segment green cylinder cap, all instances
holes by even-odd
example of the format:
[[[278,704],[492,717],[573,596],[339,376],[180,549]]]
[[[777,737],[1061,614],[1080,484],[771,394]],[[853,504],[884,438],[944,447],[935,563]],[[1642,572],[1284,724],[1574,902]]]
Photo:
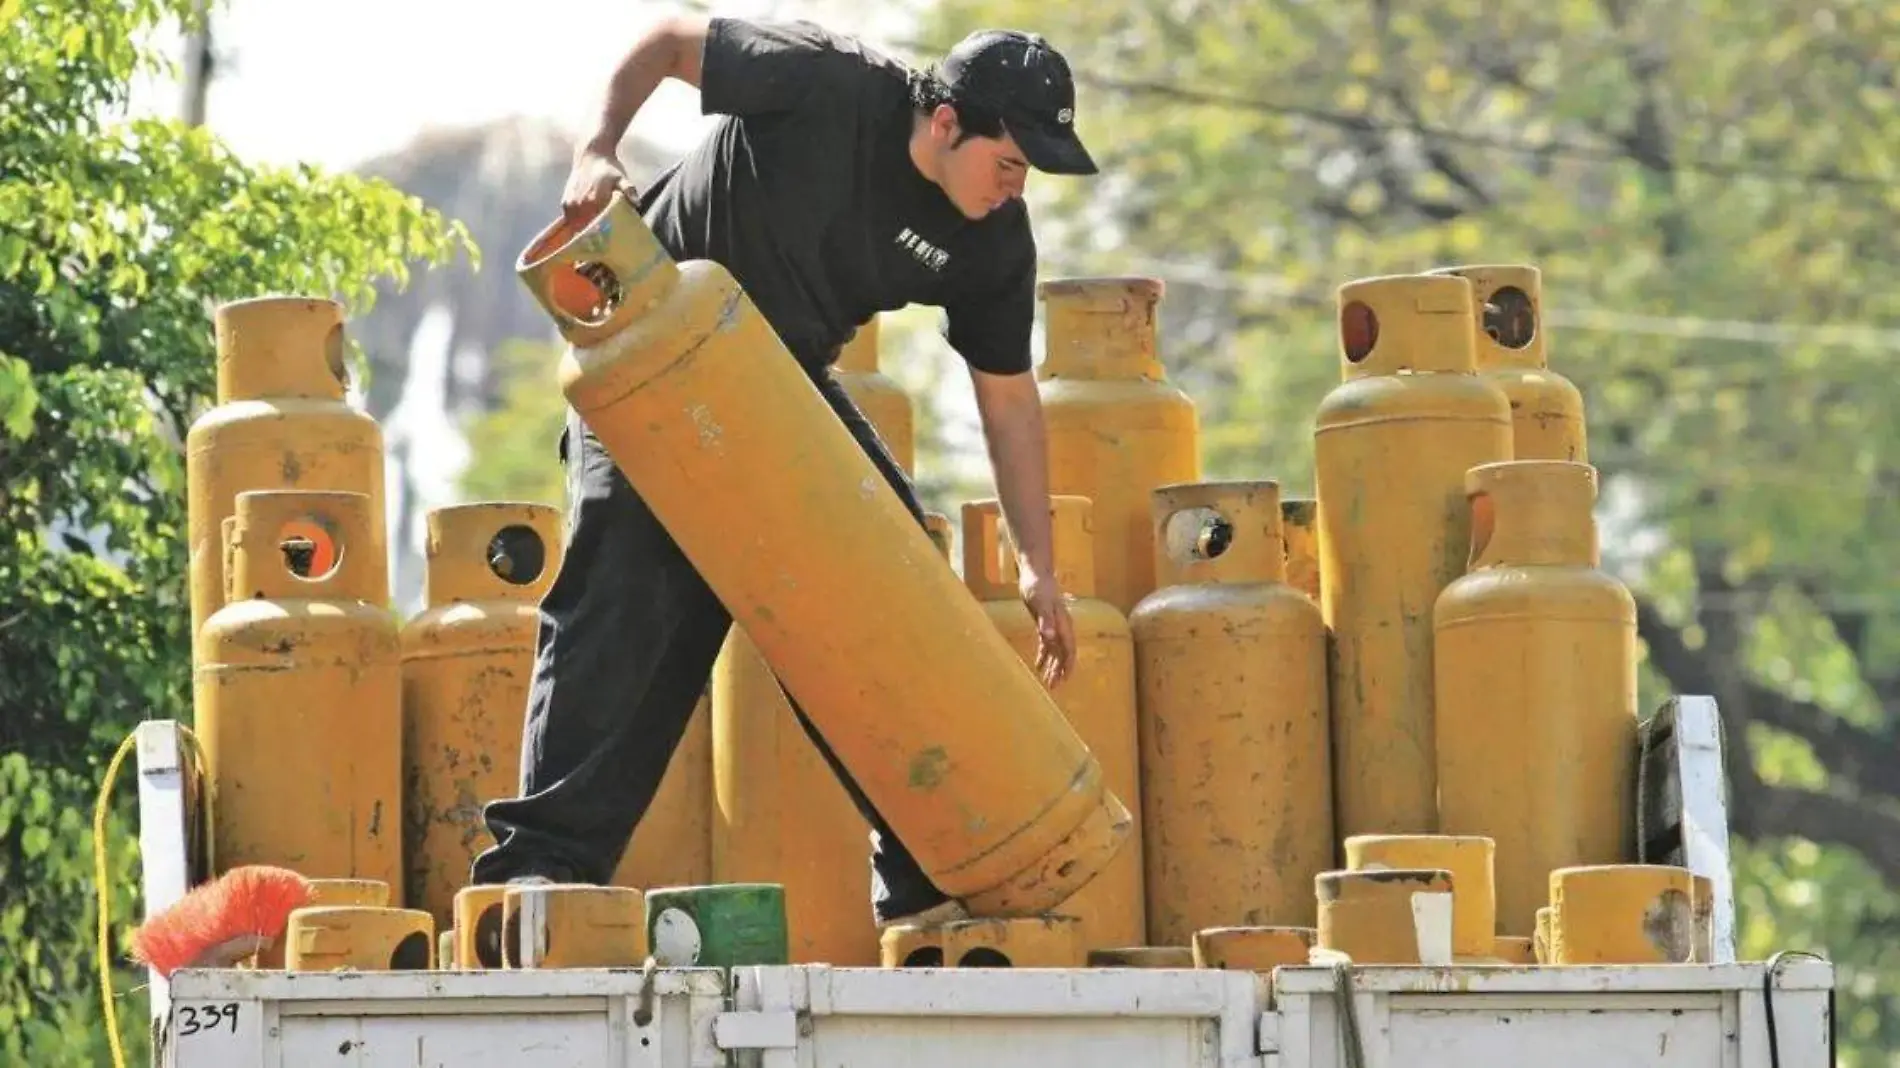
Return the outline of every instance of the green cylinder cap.
[[[721,968],[789,964],[789,936],[782,884],[742,883],[649,889],[645,895],[648,945],[660,966]]]

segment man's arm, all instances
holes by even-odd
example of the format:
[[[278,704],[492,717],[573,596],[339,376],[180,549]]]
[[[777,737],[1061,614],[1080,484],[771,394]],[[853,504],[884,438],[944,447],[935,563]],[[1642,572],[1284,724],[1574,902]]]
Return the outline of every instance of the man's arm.
[[[701,82],[703,52],[710,20],[702,16],[681,16],[661,21],[640,37],[615,68],[591,132],[580,142],[563,196],[562,211],[571,219],[586,219],[597,213],[614,190],[628,182],[616,150],[635,116],[664,79],[673,78],[698,88]]]
[[[583,150],[612,156],[637,113],[663,80],[670,77],[697,88],[701,81],[701,61],[710,19],[703,16],[679,16],[659,22],[638,40],[618,64],[612,76],[591,135],[583,142]]]
[[[1002,512],[1018,554],[1021,594],[1037,623],[1039,642],[1037,669],[1047,686],[1064,680],[1073,665],[1076,645],[1072,623],[1055,571],[1049,502],[1046,434],[1039,392],[1032,372],[993,374],[972,367],[970,371]]]

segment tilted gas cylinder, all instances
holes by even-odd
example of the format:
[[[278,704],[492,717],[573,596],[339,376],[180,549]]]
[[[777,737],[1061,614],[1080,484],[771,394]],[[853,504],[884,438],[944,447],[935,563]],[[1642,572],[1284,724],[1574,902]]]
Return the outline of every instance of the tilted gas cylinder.
[[[1587,462],[1587,437],[1584,401],[1575,384],[1549,367],[1540,271],[1529,265],[1472,265],[1445,267],[1432,273],[1462,275],[1473,283],[1478,329],[1475,340],[1477,370],[1507,395],[1513,415],[1514,459],[1545,459]]]
[[[1331,687],[1337,835],[1431,833],[1437,825],[1433,717],[1432,607],[1440,591],[1463,572],[1471,522],[1463,492],[1465,472],[1479,464],[1512,458],[1509,402],[1495,386],[1474,373],[1472,284],[1459,276],[1414,275],[1364,279],[1343,285],[1338,294],[1344,381],[1326,396],[1317,412],[1315,450],[1322,603],[1333,640]]]
[[[853,337],[842,349],[831,372],[873,427],[897,464],[907,472],[913,472],[915,452],[914,409],[911,399],[899,384],[881,370],[879,364],[879,320],[874,317],[859,328]]]
[[[187,506],[192,634],[223,605],[226,578],[220,542],[221,521],[235,512],[235,496],[243,491],[279,489],[340,490],[365,494],[370,512],[369,540],[358,545],[362,599],[381,607],[389,601],[384,520],[384,456],[382,431],[373,419],[347,404],[343,307],[333,300],[290,296],[271,296],[225,303],[214,309],[218,404],[195,419],[186,437]]]
[[[1093,563],[1094,533],[1089,500],[1060,494],[1050,499],[1053,560],[1058,588],[1066,595],[1076,643],[1072,673],[1053,690],[1058,706],[1101,765],[1110,788],[1128,804],[1139,807],[1140,787],[1132,637],[1124,615],[1094,594]],[[1021,598],[1015,544],[995,498],[963,505],[964,582],[1025,663],[1034,665],[1039,647],[1036,621]],[[1077,937],[1083,950],[1142,944],[1145,939],[1142,845],[1138,832],[1098,877],[1061,906],[1060,912],[1078,919]]]
[[[211,782],[214,860],[220,872],[248,864],[278,865],[317,879],[374,879],[388,884],[393,902],[403,900],[401,663],[397,623],[386,609],[366,600],[384,566],[370,532],[372,508],[364,494],[308,491],[248,491],[237,496],[230,602],[211,616],[197,635],[194,677],[195,731],[202,742]],[[313,558],[334,563],[326,574],[310,569]]]
[[[674,262],[625,199],[620,196],[579,229],[559,220],[537,237],[518,262],[518,272],[570,343],[559,373],[566,396],[801,705],[936,885],[981,916],[1050,910],[1088,882],[1126,845],[1133,819],[1056,703],[942,561],[935,546],[727,271],[713,261]]]
[[[1497,915],[1500,933],[1522,937],[1534,933],[1535,910],[1547,903],[1550,872],[1562,867],[1617,864],[1634,856],[1634,767],[1638,709],[1635,605],[1624,585],[1599,569],[1598,539],[1592,512],[1596,496],[1596,472],[1587,464],[1558,461],[1515,461],[1478,466],[1466,475],[1472,520],[1469,571],[1445,589],[1436,602],[1436,739],[1440,829],[1449,834],[1477,834],[1495,839]]]
[[[1279,489],[1272,480],[1166,486],[1153,493],[1151,519],[1156,531],[1159,587],[1139,604],[1130,620],[1135,643],[1139,705],[1149,944],[1189,944],[1200,929],[1237,926],[1314,926],[1313,878],[1331,866],[1335,849],[1327,720],[1326,635],[1316,603],[1286,583]]]
[[[491,843],[481,812],[486,801],[516,793],[524,717],[540,621],[539,602],[558,570],[561,547],[561,513],[546,504],[508,502],[455,505],[430,511],[426,524],[424,609],[402,629],[406,906],[430,912],[439,931],[454,926],[453,897],[467,882],[474,857]]]
[[[1096,574],[1098,596],[1126,615],[1155,585],[1154,543],[1149,514],[1149,493],[1159,486],[1199,479],[1198,416],[1191,398],[1167,381],[1157,350],[1157,308],[1165,289],[1158,278],[1063,278],[1038,285],[1046,319],[1046,354],[1037,371],[1047,429],[1051,493],[1084,497],[1091,500],[1097,533]]]

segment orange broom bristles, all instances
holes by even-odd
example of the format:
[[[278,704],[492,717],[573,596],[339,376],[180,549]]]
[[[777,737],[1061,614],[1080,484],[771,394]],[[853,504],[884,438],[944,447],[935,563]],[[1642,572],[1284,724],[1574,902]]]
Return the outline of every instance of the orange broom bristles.
[[[167,978],[180,968],[228,966],[283,937],[291,912],[311,900],[311,886],[300,873],[278,867],[254,865],[238,867],[189,891],[179,902],[147,919],[132,936],[134,958]]]

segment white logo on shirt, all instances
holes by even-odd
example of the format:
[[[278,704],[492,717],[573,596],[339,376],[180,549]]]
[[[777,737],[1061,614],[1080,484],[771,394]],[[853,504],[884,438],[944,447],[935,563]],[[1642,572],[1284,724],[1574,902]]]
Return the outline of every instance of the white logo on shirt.
[[[941,271],[949,257],[948,252],[935,246],[907,227],[902,229],[896,238],[896,243],[908,250],[919,263],[933,271]]]

